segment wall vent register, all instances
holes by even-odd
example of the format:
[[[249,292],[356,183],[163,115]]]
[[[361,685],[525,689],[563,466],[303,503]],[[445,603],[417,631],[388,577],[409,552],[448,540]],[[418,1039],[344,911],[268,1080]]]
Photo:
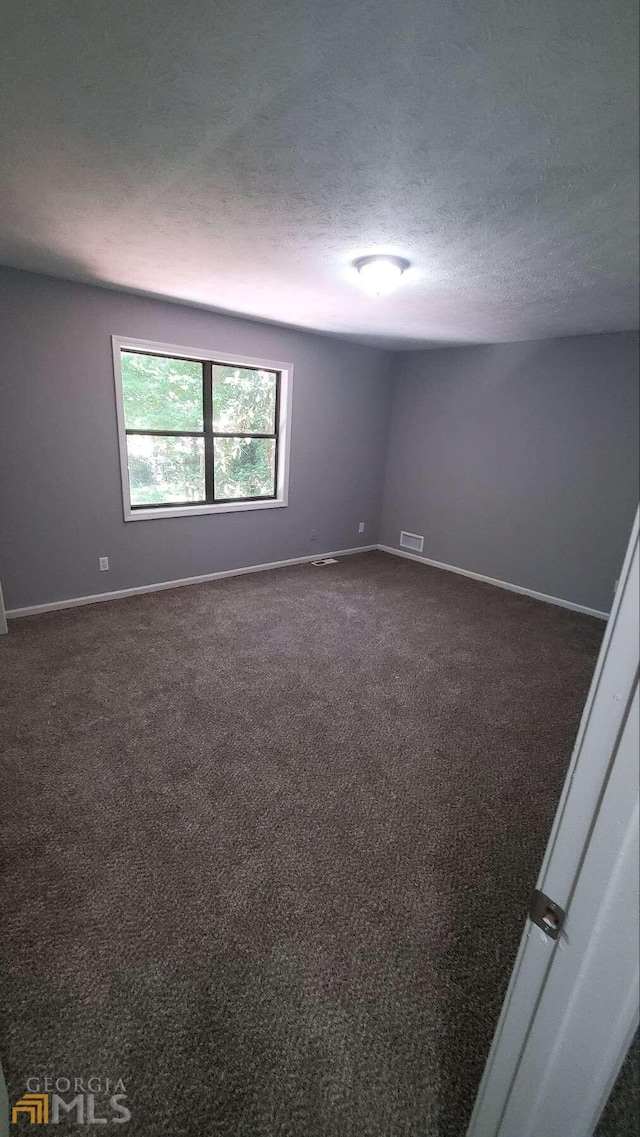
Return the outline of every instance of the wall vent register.
[[[423,550],[423,536],[403,531],[401,531],[399,546],[417,553],[421,553]]]

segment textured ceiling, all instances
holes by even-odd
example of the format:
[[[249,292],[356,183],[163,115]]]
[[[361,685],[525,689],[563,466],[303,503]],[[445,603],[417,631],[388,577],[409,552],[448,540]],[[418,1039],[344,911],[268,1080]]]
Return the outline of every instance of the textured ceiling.
[[[3,0],[0,68],[2,105],[0,263],[148,293],[395,347],[504,341],[637,327],[636,21],[634,0],[154,0]],[[374,251],[398,252],[414,262],[399,291],[376,300],[363,293],[349,265],[356,256]]]

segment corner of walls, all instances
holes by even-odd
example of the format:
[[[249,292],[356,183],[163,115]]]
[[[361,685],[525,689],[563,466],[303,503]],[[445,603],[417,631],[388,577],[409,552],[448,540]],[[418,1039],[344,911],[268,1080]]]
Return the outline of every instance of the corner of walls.
[[[371,538],[377,544],[382,543],[382,534],[385,511],[385,498],[388,472],[392,422],[396,393],[396,381],[401,359],[404,353],[397,351],[389,351],[388,355],[386,375],[385,428],[379,453],[379,464],[380,474],[378,500],[378,507],[375,528]]]
[[[391,356],[389,363],[389,401],[384,453],[380,456],[383,472],[378,533],[378,544],[383,545],[395,544],[391,537],[394,520],[390,494],[390,481],[393,465],[396,459],[396,445],[394,435],[394,426],[401,389],[400,385],[407,366],[407,359],[419,353],[415,351],[395,351]]]
[[[609,612],[638,499],[638,333],[622,332],[506,344],[412,351],[397,359],[389,425],[379,543],[397,548],[401,529],[424,536],[424,559],[571,603],[583,610]]]

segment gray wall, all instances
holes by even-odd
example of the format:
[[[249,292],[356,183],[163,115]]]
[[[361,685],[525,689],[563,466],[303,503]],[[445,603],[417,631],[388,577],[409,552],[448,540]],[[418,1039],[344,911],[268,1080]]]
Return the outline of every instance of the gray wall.
[[[507,345],[403,353],[399,355],[228,316],[7,269],[0,269],[0,568],[7,609],[377,542],[396,546],[401,527],[425,535],[425,556],[601,610],[608,610],[637,500],[638,425],[637,334],[623,333]],[[123,523],[110,344],[111,333],[293,362],[295,369],[289,506],[285,509]],[[98,556],[110,556],[110,573],[99,573]],[[382,526],[378,529],[386,452],[387,458]]]
[[[327,338],[4,268],[0,275],[0,571],[7,609],[377,542],[390,393],[390,353]],[[282,509],[123,523],[110,338],[112,333],[294,363],[294,383],[289,507]],[[98,572],[98,556],[110,556],[110,572]],[[358,522],[366,521],[365,535],[358,535]],[[317,541],[310,542],[311,528],[318,529]]]
[[[603,611],[609,611],[638,498],[638,333],[615,333],[526,343],[405,353],[397,359],[381,532],[381,543],[397,547],[401,528],[424,535],[424,556]]]

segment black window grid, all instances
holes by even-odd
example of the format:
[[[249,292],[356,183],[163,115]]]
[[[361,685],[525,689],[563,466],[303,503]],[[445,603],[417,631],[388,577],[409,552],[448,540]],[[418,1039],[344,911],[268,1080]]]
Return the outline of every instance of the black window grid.
[[[275,500],[277,496],[277,485],[279,464],[279,433],[281,382],[281,372],[253,367],[240,363],[232,364],[215,360],[196,359],[184,356],[168,356],[158,352],[123,349],[121,354],[134,354],[174,360],[178,362],[194,362],[202,365],[203,431],[185,431],[129,428],[125,427],[126,436],[163,437],[191,437],[204,439],[205,478],[205,497],[201,500],[177,501],[154,503],[130,504],[131,510],[192,507],[200,505],[212,505]],[[213,370],[215,366],[230,367],[246,370],[264,370],[275,376],[274,432],[222,432],[213,430]],[[275,441],[274,468],[274,485],[272,494],[229,498],[215,497],[214,442],[215,438],[246,438],[267,439]]]

